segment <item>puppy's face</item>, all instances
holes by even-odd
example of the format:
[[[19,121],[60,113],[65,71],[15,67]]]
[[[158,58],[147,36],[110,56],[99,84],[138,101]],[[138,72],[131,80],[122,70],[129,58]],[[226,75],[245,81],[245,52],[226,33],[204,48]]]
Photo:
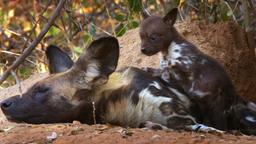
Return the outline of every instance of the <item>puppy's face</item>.
[[[168,46],[170,42],[169,37],[170,26],[169,26],[165,23],[161,17],[153,16],[146,18],[141,24],[140,29],[141,47],[141,52],[146,55],[150,56],[155,54],[164,49]]]
[[[170,44],[170,43],[174,36],[173,30],[173,25],[175,22],[177,13],[177,9],[173,9],[164,17],[163,17],[144,15],[144,19],[141,24],[140,27],[141,48],[141,52],[146,55],[150,56],[155,54],[159,52],[159,51],[163,51],[167,50]]]

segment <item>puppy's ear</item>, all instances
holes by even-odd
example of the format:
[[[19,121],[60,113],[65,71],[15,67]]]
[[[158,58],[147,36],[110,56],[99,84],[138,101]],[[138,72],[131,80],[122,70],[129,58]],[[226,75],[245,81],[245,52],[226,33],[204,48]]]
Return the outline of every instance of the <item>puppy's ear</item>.
[[[163,17],[163,20],[164,22],[169,24],[174,25],[176,21],[178,10],[178,8],[175,8],[171,10]]]
[[[94,86],[102,85],[103,84],[107,82],[108,78],[109,75],[114,72],[116,68],[118,63],[119,53],[119,45],[117,39],[113,37],[103,37],[99,39],[94,41],[93,41],[83,54],[82,54],[74,65],[71,71],[73,74],[73,78],[74,84],[77,88],[82,89],[90,89]]]
[[[144,19],[145,19],[151,16],[151,15],[148,10],[144,9],[141,11],[141,14],[143,18]]]
[[[73,63],[72,59],[68,56],[68,54],[64,52],[59,48],[57,46],[51,45],[47,47],[46,52],[45,51],[48,61],[49,64],[48,67],[51,74],[54,73],[58,73],[63,72],[67,70],[72,67]]]

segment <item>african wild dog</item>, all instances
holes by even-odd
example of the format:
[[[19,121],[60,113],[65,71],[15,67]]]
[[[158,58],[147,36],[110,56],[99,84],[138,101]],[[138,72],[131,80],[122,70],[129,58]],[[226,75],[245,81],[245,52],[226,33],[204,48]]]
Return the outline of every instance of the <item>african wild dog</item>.
[[[171,129],[210,130],[215,130],[212,128],[202,127],[202,125],[197,124],[196,120],[193,116],[192,105],[187,97],[175,83],[166,84],[160,79],[153,77],[149,74],[139,69],[130,67],[119,71],[114,72],[117,65],[119,54],[119,45],[117,39],[110,37],[104,37],[92,42],[92,43],[74,64],[70,58],[63,52],[55,46],[49,46],[46,52],[49,62],[50,70],[52,74],[49,77],[38,82],[34,85],[25,93],[21,96],[15,96],[7,99],[1,103],[1,108],[8,119],[12,121],[32,123],[42,123],[71,122],[74,120],[78,120],[84,123],[92,124],[96,121],[98,123],[109,123],[127,127],[134,127],[145,126],[159,128],[161,124]]]
[[[237,95],[234,87],[228,75],[222,66],[214,59],[201,52],[198,48],[181,36],[177,31],[173,25],[175,23],[178,10],[175,8],[170,11],[166,16],[162,17],[156,16],[152,16],[145,12],[143,13],[144,19],[140,26],[141,52],[149,56],[153,55],[159,52],[162,54],[162,59],[160,63],[160,69],[152,69],[148,68],[147,70],[151,72],[155,75],[159,75],[163,79],[168,82],[176,81],[181,86],[188,95],[191,101],[200,107],[200,122],[222,130],[233,129],[240,129],[250,133],[256,130],[256,113],[245,104],[247,103]]]

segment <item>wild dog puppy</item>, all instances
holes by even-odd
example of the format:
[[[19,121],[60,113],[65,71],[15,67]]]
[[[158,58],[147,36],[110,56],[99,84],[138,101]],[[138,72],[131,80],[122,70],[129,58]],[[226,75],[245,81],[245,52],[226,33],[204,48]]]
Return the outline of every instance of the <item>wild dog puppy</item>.
[[[149,71],[160,74],[161,78],[168,82],[176,81],[186,92],[191,100],[200,106],[201,115],[199,118],[204,123],[222,130],[233,129],[245,129],[242,127],[250,127],[255,130],[256,128],[256,118],[255,111],[246,106],[246,104],[236,93],[233,85],[228,75],[222,66],[214,59],[203,53],[195,46],[182,37],[173,26],[176,20],[177,12],[177,7],[169,12],[166,16],[162,17],[156,16],[151,16],[147,13],[143,12],[144,18],[140,26],[141,50],[142,53],[149,56],[153,55],[159,52],[162,54],[162,59],[160,63],[160,70],[149,69]]]
[[[1,108],[8,119],[12,121],[32,123],[46,123],[69,122],[76,120],[89,124],[98,123],[109,123],[127,127],[133,127],[146,126],[154,128],[156,127],[161,128],[165,127],[175,129],[183,129],[208,131],[216,129],[203,126],[197,123],[190,110],[191,104],[186,95],[173,83],[167,84],[160,79],[153,77],[149,74],[137,68],[128,68],[114,72],[116,68],[119,54],[119,46],[117,40],[112,37],[105,37],[97,40],[92,43],[74,64],[68,55],[55,46],[49,46],[46,52],[49,62],[50,69],[52,74],[47,78],[35,84],[25,93],[21,96],[15,96],[7,99],[1,103]]]

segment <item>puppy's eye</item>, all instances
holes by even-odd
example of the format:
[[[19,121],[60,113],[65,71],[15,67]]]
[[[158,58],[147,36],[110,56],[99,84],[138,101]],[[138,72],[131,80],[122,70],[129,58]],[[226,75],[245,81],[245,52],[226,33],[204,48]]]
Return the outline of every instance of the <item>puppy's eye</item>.
[[[156,35],[150,35],[149,38],[151,41],[155,41],[158,40],[158,36]]]
[[[149,36],[150,41],[154,42],[158,40],[159,38],[159,36],[154,34],[153,34]]]

